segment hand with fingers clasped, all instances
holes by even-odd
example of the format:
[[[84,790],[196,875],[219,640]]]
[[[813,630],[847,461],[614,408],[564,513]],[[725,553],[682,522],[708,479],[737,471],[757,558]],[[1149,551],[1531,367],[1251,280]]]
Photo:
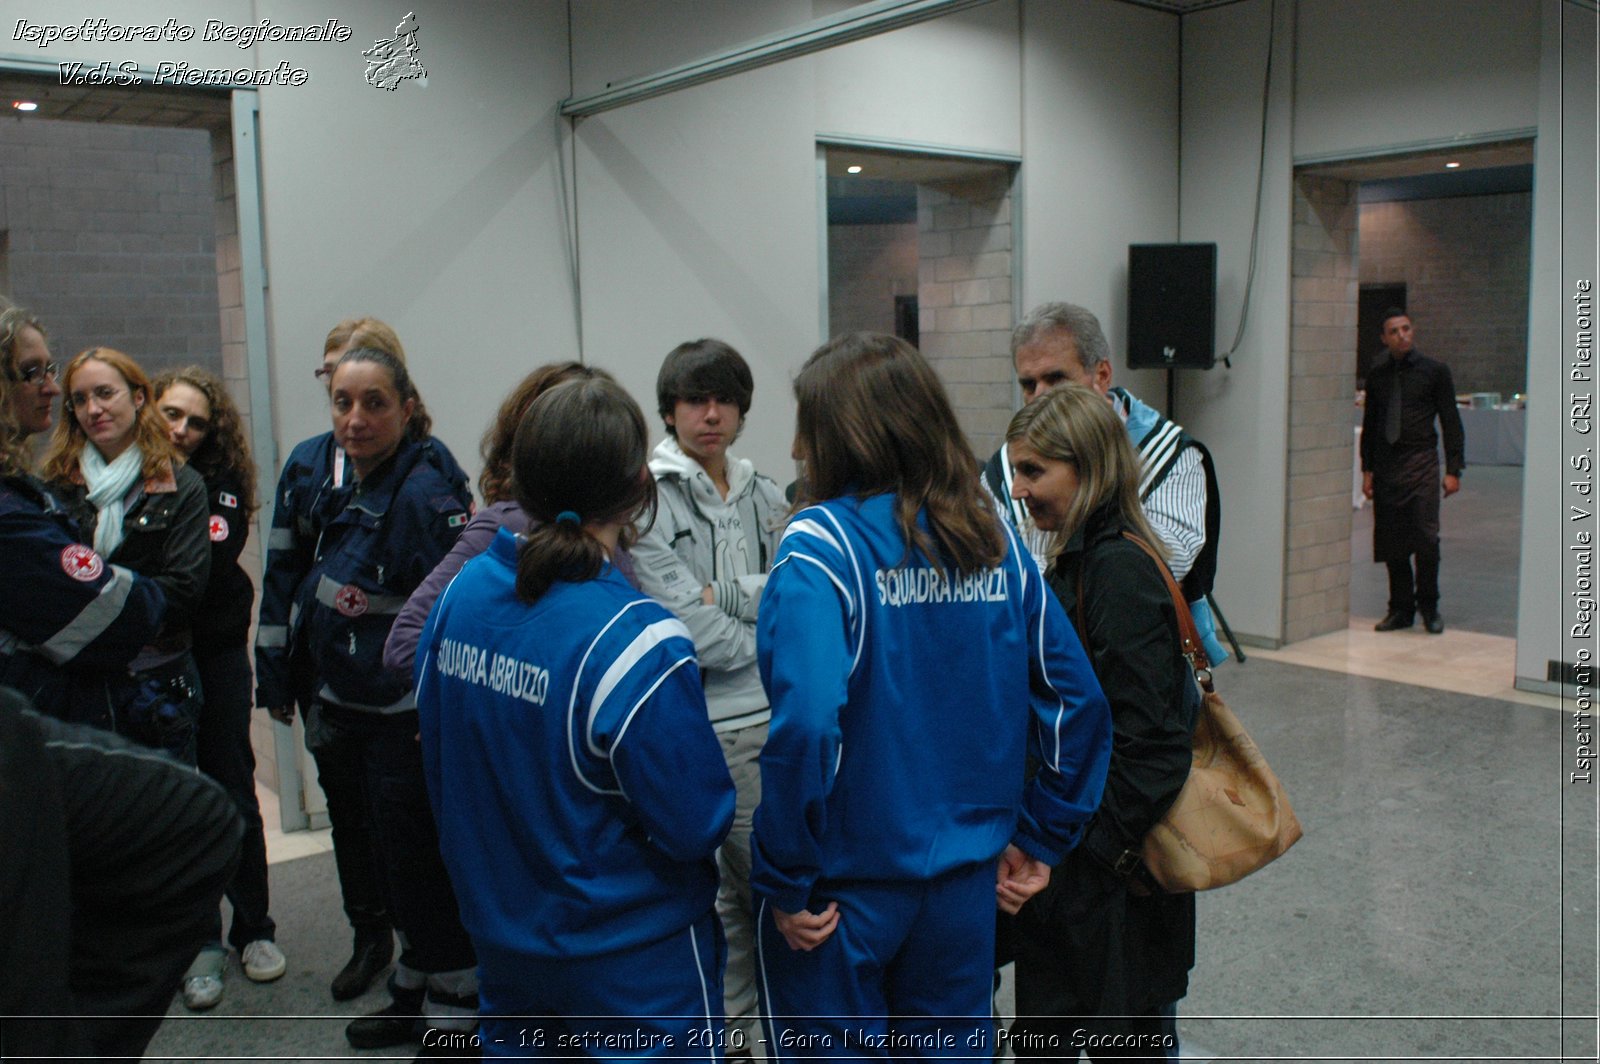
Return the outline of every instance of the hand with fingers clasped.
[[[295,710],[292,705],[282,706],[268,707],[269,716],[274,720],[285,725],[293,725]]]
[[[1014,845],[1008,844],[1000,858],[997,873],[996,896],[999,909],[1014,916],[1028,900],[1048,885],[1051,871],[1049,865],[1028,855]]]
[[[775,924],[791,949],[799,951],[811,951],[824,943],[836,930],[839,920],[838,902],[831,902],[822,913],[815,913],[805,910],[795,913],[788,913],[774,908]]]

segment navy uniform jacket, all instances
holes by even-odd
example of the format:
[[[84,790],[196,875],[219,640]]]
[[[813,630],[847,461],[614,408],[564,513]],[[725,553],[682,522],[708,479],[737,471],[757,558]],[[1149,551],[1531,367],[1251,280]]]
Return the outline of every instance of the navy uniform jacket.
[[[0,479],[0,554],[6,559],[6,577],[0,581],[0,684],[20,689],[43,713],[108,728],[114,723],[107,685],[126,678],[126,666],[155,635],[165,610],[165,596],[154,581],[120,565],[109,564],[91,548],[80,543],[76,526],[36,478],[22,476]]]
[[[346,505],[353,490],[345,456],[330,432],[305,440],[294,448],[278,481],[262,581],[262,595],[256,646],[257,706],[268,708],[306,704],[315,693],[306,670],[299,670],[300,684],[295,684],[290,668],[291,634],[299,635],[297,594],[305,587],[319,556],[319,543],[325,524]],[[470,505],[468,478],[443,442],[431,437],[419,444],[402,444],[402,452],[414,445],[445,486],[445,493]]]
[[[198,609],[193,635],[197,651],[218,650],[247,645],[255,590],[239,560],[250,532],[250,516],[244,508],[237,479],[226,471],[219,471],[206,480],[208,503],[208,532],[211,550],[210,577]]]
[[[439,829],[441,851],[456,887],[462,918],[476,943],[537,957],[586,957],[650,944],[683,930],[713,910],[719,880],[713,854],[732,824],[735,790],[707,713],[693,642],[683,623],[630,585],[608,564],[594,580],[556,583],[532,605],[516,596],[517,537],[502,528],[485,553],[469,561],[438,601],[424,629],[417,657],[417,692],[424,770]]]

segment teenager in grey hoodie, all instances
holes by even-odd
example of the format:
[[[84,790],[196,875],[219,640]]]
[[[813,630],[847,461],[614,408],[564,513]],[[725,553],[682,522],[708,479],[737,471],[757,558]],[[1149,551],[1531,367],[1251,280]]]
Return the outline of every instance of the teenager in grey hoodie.
[[[632,550],[640,587],[672,610],[687,625],[696,646],[711,721],[720,741],[738,794],[734,825],[718,856],[721,878],[718,906],[729,948],[724,988],[730,1054],[759,1053],[749,841],[753,814],[760,799],[759,753],[767,734],[770,707],[756,665],[756,613],[788,506],[776,482],[756,472],[752,463],[728,453],[752,404],[753,378],[746,362],[731,346],[710,338],[679,345],[665,358],[657,380],[658,409],[670,435],[655,448],[649,467],[659,488],[656,522]]]

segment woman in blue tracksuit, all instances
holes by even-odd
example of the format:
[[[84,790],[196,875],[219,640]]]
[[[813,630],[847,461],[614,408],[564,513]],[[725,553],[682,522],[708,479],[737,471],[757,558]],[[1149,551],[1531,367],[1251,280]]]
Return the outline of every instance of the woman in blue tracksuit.
[[[795,381],[798,409],[795,455],[806,463],[800,504],[780,544],[758,619],[758,660],[772,704],[771,732],[761,756],[763,799],[755,817],[752,886],[758,899],[759,969],[774,1056],[994,1056],[990,1000],[996,903],[1012,911],[1048,881],[1049,871],[1072,848],[1100,800],[1111,743],[1107,704],[1078,642],[1033,560],[984,499],[969,448],[936,374],[913,348],[892,336],[859,334],[837,338],[814,353]],[[1030,754],[1040,768],[1024,787],[1024,761]]]
[[[466,1033],[473,1026],[476,1009],[475,960],[438,852],[437,834],[426,798],[417,741],[417,720],[410,676],[383,669],[382,650],[393,619],[409,595],[449,549],[468,517],[471,497],[437,471],[410,424],[417,394],[404,364],[386,352],[359,347],[342,355],[332,377],[333,433],[349,464],[350,486],[325,492],[312,519],[320,530],[308,571],[293,594],[292,623],[286,637],[291,688],[307,698],[307,743],[316,753],[357,768],[389,909],[401,937],[402,952],[390,985],[393,1001],[380,1012],[354,1020],[345,1032],[353,1047],[372,1048],[419,1041],[430,1027]]]
[[[315,692],[306,688],[307,671],[290,669],[289,630],[296,592],[304,585],[314,563],[324,521],[343,506],[337,499],[350,491],[349,459],[331,430],[302,441],[292,451],[277,482],[265,558],[255,658],[258,704],[284,725],[292,725],[297,704],[305,715]],[[305,740],[317,764],[318,782],[326,797],[343,908],[352,927],[354,941],[350,959],[331,981],[330,992],[335,1001],[357,998],[387,966],[393,955],[394,934],[367,809],[361,764],[345,745],[318,745],[322,737],[308,732]],[[327,388],[339,359],[352,348],[375,349],[405,364],[405,350],[393,328],[377,318],[359,317],[342,320],[327,333],[314,377]],[[408,436],[422,445],[424,459],[448,482],[451,494],[466,497],[468,478],[443,442],[431,437],[431,419],[419,397],[409,417]]]
[[[723,944],[715,906],[718,877],[713,855],[733,821],[734,789],[707,714],[693,641],[681,621],[627,583],[607,559],[633,538],[635,520],[653,511],[655,486],[646,468],[647,432],[640,408],[608,377],[558,384],[530,405],[515,438],[514,484],[530,528],[521,538],[502,528],[485,553],[469,561],[438,600],[421,635],[416,667],[424,763],[444,855],[479,957],[484,1054],[543,1057],[715,1059],[721,1057]]]

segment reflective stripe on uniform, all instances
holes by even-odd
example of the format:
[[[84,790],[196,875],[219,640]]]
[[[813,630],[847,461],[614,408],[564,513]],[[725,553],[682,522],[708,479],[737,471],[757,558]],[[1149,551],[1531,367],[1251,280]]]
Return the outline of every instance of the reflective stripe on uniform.
[[[268,649],[284,648],[287,644],[287,626],[281,625],[259,625],[257,633],[256,647]]]
[[[406,692],[399,700],[387,706],[374,706],[365,704],[343,701],[335,694],[330,686],[324,684],[317,694],[317,698],[326,703],[348,709],[386,714],[393,714],[412,711],[417,708],[414,690]]]
[[[60,665],[76,656],[83,648],[106,631],[122,614],[136,579],[131,570],[115,565],[110,565],[110,578],[101,588],[99,594],[84,607],[73,619],[37,648],[40,653],[53,664]]]
[[[291,550],[295,548],[297,542],[297,538],[294,531],[289,528],[272,528],[269,533],[268,550]]]
[[[408,600],[408,596],[385,595],[363,592],[366,599],[366,609],[361,612],[375,614],[398,614]],[[323,574],[319,579],[316,592],[316,599],[320,604],[338,610],[337,597],[346,586],[335,581]]]

